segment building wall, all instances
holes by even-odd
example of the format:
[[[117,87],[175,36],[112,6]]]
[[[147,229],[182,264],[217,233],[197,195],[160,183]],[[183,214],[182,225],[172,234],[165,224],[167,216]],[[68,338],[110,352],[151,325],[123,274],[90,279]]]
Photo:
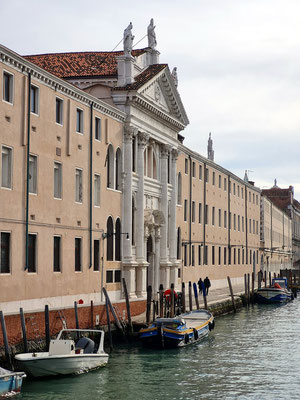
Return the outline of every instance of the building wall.
[[[45,302],[53,307],[60,307],[72,304],[80,295],[86,302],[92,299],[100,301],[101,288],[106,285],[113,295],[117,293],[120,297],[120,283],[106,283],[106,269],[121,269],[121,261],[106,261],[106,240],[102,240],[102,233],[107,232],[106,223],[108,216],[112,216],[115,225],[116,219],[122,217],[121,213],[122,192],[114,188],[108,189],[106,175],[106,157],[108,145],[112,145],[115,159],[117,148],[122,148],[124,114],[95,99],[91,99],[82,92],[47,74],[43,75],[38,68],[31,68],[31,84],[38,88],[38,113],[30,113],[30,154],[37,157],[37,187],[36,194],[29,194],[29,234],[36,234],[36,272],[25,271],[26,215],[27,116],[28,88],[28,73],[21,70],[22,66],[6,58],[0,65],[1,95],[0,121],[1,165],[3,173],[3,146],[12,150],[12,179],[10,188],[3,187],[3,179],[0,188],[1,207],[0,212],[0,232],[10,234],[9,255],[9,271],[0,274],[1,287],[8,289],[0,291],[0,300],[2,308],[5,312],[11,312],[24,305],[25,310],[42,309]],[[92,100],[93,102],[92,181],[92,252],[90,256],[90,117]],[[13,103],[3,101],[3,70],[13,75]],[[62,194],[60,199],[54,198],[54,162],[60,163],[62,170]],[[54,236],[61,237],[60,272],[53,272]],[[75,202],[75,169],[82,169],[82,202]],[[80,272],[75,272],[75,238],[82,238],[81,268]],[[94,240],[100,240],[99,264],[104,264],[104,272],[94,271]],[[99,174],[101,183],[99,206],[94,206],[94,174]],[[83,111],[83,133],[76,133],[76,119],[77,107]],[[56,123],[56,97],[63,101],[62,124]],[[95,140],[95,116],[101,120],[101,140]]]

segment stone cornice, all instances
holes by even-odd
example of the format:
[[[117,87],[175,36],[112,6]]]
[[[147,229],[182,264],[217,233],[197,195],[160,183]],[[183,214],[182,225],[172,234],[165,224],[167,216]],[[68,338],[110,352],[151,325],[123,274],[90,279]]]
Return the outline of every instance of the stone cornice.
[[[105,103],[95,97],[90,95],[66,81],[55,76],[32,63],[26,60],[21,56],[6,48],[0,45],[0,61],[24,74],[30,73],[33,78],[50,87],[57,91],[62,93],[82,103],[90,106],[92,104],[95,109],[112,118],[119,121],[124,122],[126,117],[126,114],[116,108]]]

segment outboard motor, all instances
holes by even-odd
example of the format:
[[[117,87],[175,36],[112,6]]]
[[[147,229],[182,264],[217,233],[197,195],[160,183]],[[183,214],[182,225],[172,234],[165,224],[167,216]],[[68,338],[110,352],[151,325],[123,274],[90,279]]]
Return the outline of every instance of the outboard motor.
[[[93,340],[87,337],[82,337],[84,338],[80,338],[76,344],[76,350],[78,349],[82,349],[84,350],[84,354],[89,354],[93,353],[95,348],[95,344]]]

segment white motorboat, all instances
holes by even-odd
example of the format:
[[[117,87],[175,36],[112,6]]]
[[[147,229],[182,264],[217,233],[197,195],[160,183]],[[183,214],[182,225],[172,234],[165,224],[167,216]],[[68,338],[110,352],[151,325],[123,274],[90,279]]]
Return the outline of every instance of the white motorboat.
[[[108,361],[108,355],[104,350],[104,331],[100,330],[64,329],[62,329],[55,340],[51,340],[49,348],[49,352],[42,352],[24,353],[16,355],[15,358],[25,372],[34,377],[52,376],[57,375],[77,374],[86,372],[106,365]],[[94,335],[95,341],[87,336]],[[95,342],[99,343],[98,348]]]

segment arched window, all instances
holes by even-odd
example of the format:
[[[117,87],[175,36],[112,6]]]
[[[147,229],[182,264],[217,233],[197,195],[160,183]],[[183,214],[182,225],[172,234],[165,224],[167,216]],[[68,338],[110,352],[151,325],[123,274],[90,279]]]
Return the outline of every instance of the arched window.
[[[177,258],[178,260],[181,259],[181,229],[182,228],[178,227],[177,232]]]
[[[113,234],[113,220],[111,216],[107,218],[107,253],[106,258],[108,261],[112,261],[113,259],[113,245],[114,241]]]
[[[122,163],[122,154],[120,148],[118,148],[116,152],[116,170],[115,185],[115,189],[117,190],[121,190],[121,181]]]
[[[132,245],[136,244],[135,243],[135,200],[133,196],[132,199],[132,236],[131,241],[132,239]]]
[[[115,228],[115,261],[121,261],[121,223],[119,218],[117,218]]]
[[[181,172],[178,173],[177,190],[177,204],[182,204],[182,179]]]
[[[107,177],[107,187],[110,188],[114,188],[114,152],[113,147],[111,144],[108,146],[106,159]]]

